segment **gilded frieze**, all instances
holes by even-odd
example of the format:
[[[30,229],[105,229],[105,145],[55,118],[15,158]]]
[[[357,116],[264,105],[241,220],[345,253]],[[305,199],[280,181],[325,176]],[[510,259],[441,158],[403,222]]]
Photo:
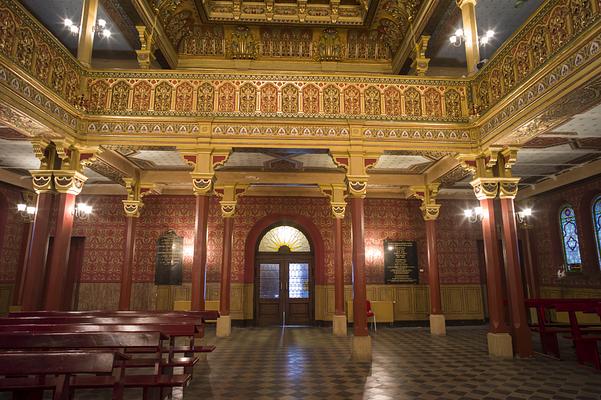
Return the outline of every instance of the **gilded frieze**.
[[[593,24],[601,18],[598,0],[551,0],[546,2],[526,24],[509,39],[477,75],[472,85],[472,89],[477,102],[477,109],[481,115],[531,76],[535,72],[545,67],[548,62],[562,51],[571,41],[584,32]]]
[[[119,77],[93,78],[88,85],[88,111],[93,114],[104,115],[204,115],[209,114],[217,116],[246,117],[254,115],[323,118],[354,118],[380,120],[384,119],[453,122],[467,122],[467,92],[461,81],[451,85],[438,81],[431,81],[429,85],[405,84],[406,80],[398,79],[396,83],[390,83],[390,79],[379,80],[367,77],[362,81],[340,78],[336,80],[323,76],[328,80],[316,81],[316,75],[284,80],[273,76],[239,76],[240,79],[210,79],[225,77],[221,75],[178,74],[177,79],[167,79],[154,75],[154,79],[140,79],[137,74],[124,75],[116,72]]]

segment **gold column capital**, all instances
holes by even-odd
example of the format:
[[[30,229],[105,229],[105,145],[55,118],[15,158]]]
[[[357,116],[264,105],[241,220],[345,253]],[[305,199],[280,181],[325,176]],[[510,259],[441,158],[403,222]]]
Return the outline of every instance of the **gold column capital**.
[[[31,170],[30,173],[32,177],[32,185],[34,190],[37,194],[51,192],[53,188],[53,175],[52,170]]]
[[[224,165],[231,153],[231,148],[216,149],[209,146],[191,150],[181,150],[180,153],[185,162],[189,165],[193,166],[193,170],[190,174],[192,178],[193,190],[195,195],[209,195],[212,193],[215,176],[215,168]]]
[[[57,192],[62,193],[77,195],[80,193],[87,178],[84,174],[78,171],[72,170],[54,170],[52,171],[54,178],[54,187]]]
[[[329,185],[320,185],[321,192],[329,198],[333,218],[344,219],[345,215],[346,208],[346,204],[345,197],[346,185],[342,184],[333,184]]]
[[[128,196],[126,200],[122,200],[124,211],[127,217],[134,217],[136,218],[140,216],[141,209],[143,208],[144,204],[142,200],[143,195],[141,191],[141,186],[140,182],[136,179],[129,177],[122,178],[125,183]],[[146,191],[145,194],[150,192]]]
[[[474,190],[475,195],[478,200],[492,199],[496,198],[499,190],[499,179],[494,177],[479,177],[470,182],[470,184]]]
[[[429,183],[431,184],[424,185],[412,186],[409,188],[414,198],[421,200],[421,204],[420,208],[424,220],[428,221],[437,219],[439,215],[441,205],[436,203],[436,197],[438,193],[440,185],[439,183]]]
[[[236,209],[238,197],[244,194],[249,185],[233,184],[231,185],[219,186],[215,188],[215,193],[220,199],[220,205],[223,218],[231,218],[235,216]]]
[[[142,201],[138,200],[122,200],[123,205],[126,216],[127,217],[137,218],[140,217],[140,212],[144,205]]]

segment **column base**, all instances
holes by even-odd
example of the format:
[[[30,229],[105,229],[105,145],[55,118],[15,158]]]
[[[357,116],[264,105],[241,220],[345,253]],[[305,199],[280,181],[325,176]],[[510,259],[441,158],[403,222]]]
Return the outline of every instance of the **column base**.
[[[231,316],[227,315],[228,316],[221,316],[217,319],[216,328],[216,336],[219,337],[225,337],[230,336],[231,332]]]
[[[487,335],[488,348],[489,356],[497,358],[513,358],[513,351],[512,338],[509,333],[495,333],[489,332]]]
[[[347,322],[346,315],[334,315],[333,318],[333,334],[336,336],[347,336]]]
[[[372,362],[372,345],[370,336],[352,336],[352,360],[356,362]]]
[[[430,324],[430,331],[431,335],[440,336],[446,336],[446,327],[445,316],[441,314],[432,314],[429,316]]]

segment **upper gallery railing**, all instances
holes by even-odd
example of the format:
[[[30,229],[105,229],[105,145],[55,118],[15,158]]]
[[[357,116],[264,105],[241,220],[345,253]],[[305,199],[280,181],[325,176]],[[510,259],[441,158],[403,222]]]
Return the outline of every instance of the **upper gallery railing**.
[[[76,107],[79,103],[81,80],[85,76],[87,89],[86,111],[90,119],[101,120],[103,116],[168,117],[190,117],[267,118],[381,121],[420,123],[468,123],[474,108],[483,115],[506,96],[525,90],[529,78],[556,58],[565,56],[566,50],[578,39],[584,36],[599,19],[600,0],[548,0],[502,47],[474,79],[451,79],[376,75],[294,74],[249,74],[225,72],[198,73],[177,71],[86,71],[68,51],[33,17],[16,0],[0,0],[0,61],[4,58],[10,62],[0,62],[0,80],[32,101],[55,113],[62,113],[72,127],[75,123]],[[55,99],[62,109],[27,87],[34,82],[42,83],[48,94],[55,94],[71,106]],[[472,107],[472,92],[476,105]]]
[[[601,0],[547,0],[528,20],[523,26],[510,37],[476,76],[472,84],[474,102],[479,113],[483,114],[490,109],[507,95],[520,89],[524,89],[524,83],[558,57],[565,54],[565,50],[578,38],[585,34],[589,28],[601,19]],[[570,72],[567,66],[555,79],[560,79]],[[573,64],[577,67],[579,63],[587,60],[575,60]],[[594,50],[589,56],[595,56]],[[541,86],[538,91],[545,90]]]

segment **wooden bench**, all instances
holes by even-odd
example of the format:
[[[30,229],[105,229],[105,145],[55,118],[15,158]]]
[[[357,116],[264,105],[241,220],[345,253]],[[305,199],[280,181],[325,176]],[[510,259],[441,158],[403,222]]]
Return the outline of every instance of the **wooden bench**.
[[[32,324],[10,325],[0,325],[0,333],[21,332],[54,333],[72,333],[95,332],[158,332],[162,334],[165,339],[169,339],[169,346],[162,346],[162,352],[170,354],[171,359],[174,353],[207,353],[215,350],[215,346],[196,346],[193,339],[199,335],[199,327],[195,325],[176,323],[152,324],[139,325],[121,324],[109,324],[105,325],[87,324],[66,324]],[[176,338],[189,338],[189,345],[181,346],[174,346]]]
[[[572,332],[571,324],[558,324],[547,321],[546,311],[552,309],[557,309],[558,305],[580,304],[586,300],[580,299],[529,299],[525,301],[527,307],[535,308],[537,313],[537,324],[530,324],[531,331],[538,332],[540,338],[542,349],[544,353],[560,358],[559,342],[557,336],[559,334],[568,333]],[[581,324],[580,328],[585,329],[585,333],[594,333],[596,326],[592,325],[587,325]]]
[[[573,341],[575,346],[576,353],[579,363],[584,364],[591,363],[597,369],[601,370],[601,362],[598,349],[597,342],[601,340],[601,336],[592,336],[596,334],[601,334],[601,329],[591,329],[583,330],[577,319],[576,312],[596,312],[601,305],[601,301],[597,300],[588,300],[588,301],[564,303],[556,304],[555,308],[558,311],[568,312],[570,323],[570,335],[564,337]]]
[[[63,317],[72,316],[113,317],[168,317],[190,317],[201,318],[204,322],[208,320],[216,320],[219,316],[219,312],[215,310],[197,311],[117,311],[94,310],[90,311],[29,311],[11,312],[8,317],[47,317],[56,316]]]
[[[29,352],[25,353],[9,352],[0,354],[0,391],[10,391],[16,394],[15,398],[19,398],[18,393],[29,395],[24,397],[30,398],[41,397],[42,390],[53,390],[53,400],[69,400],[72,392],[71,386],[74,375],[85,374],[110,374],[113,370],[115,354],[110,352],[69,352],[65,353],[45,352]],[[115,385],[109,387],[113,388],[114,394],[118,392]]]

